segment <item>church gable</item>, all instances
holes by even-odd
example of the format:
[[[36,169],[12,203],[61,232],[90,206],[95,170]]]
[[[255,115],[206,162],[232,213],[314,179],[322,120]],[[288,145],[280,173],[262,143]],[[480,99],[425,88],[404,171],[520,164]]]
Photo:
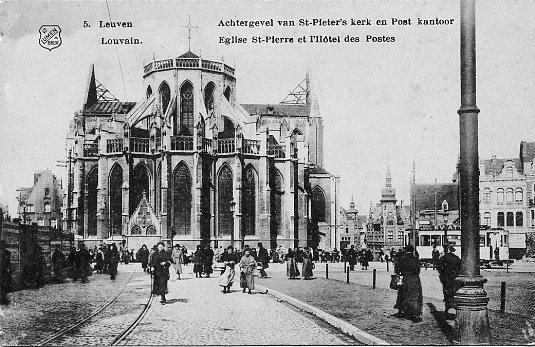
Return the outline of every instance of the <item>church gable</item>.
[[[131,217],[128,227],[128,234],[133,236],[136,235],[149,235],[147,236],[161,235],[161,230],[159,220],[154,211],[150,205],[147,201],[145,193],[143,193],[143,196],[138,206]]]

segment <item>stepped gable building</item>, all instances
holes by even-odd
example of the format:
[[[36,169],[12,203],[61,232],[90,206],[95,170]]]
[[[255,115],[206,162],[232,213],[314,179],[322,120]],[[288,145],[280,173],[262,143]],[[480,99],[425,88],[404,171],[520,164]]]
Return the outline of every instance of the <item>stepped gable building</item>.
[[[93,65],[90,70],[85,98],[81,111],[75,113],[67,138],[67,149],[71,154],[71,178],[66,200],[65,221],[86,243],[121,242],[130,249],[159,240],[185,245],[189,248],[201,243],[219,247],[232,244],[237,248],[262,242],[268,247],[279,245],[290,247],[319,244],[324,248],[333,248],[338,204],[339,179],[323,169],[323,126],[317,103],[312,95],[308,76],[281,104],[240,104],[236,95],[237,85],[234,68],[221,62],[206,60],[189,51],[177,58],[153,61],[143,67],[144,98],[136,102],[123,102],[114,97],[96,78]]]
[[[17,213],[23,224],[31,224],[36,223],[40,226],[45,226],[55,228],[61,228],[62,212],[63,189],[53,173],[49,169],[44,171],[34,173],[34,185],[29,188],[20,188],[16,191],[20,194],[17,198],[19,204],[18,206]]]

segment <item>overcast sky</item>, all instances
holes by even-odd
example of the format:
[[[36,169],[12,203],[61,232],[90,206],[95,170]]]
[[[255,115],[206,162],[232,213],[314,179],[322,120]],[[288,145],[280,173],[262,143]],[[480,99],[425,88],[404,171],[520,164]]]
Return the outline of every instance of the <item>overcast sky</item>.
[[[325,169],[341,177],[341,204],[347,207],[353,193],[358,210],[367,213],[370,202],[378,202],[388,164],[391,168],[393,185],[397,190],[398,200],[408,200],[412,163],[416,162],[416,180],[421,183],[450,182],[458,156],[458,109],[460,105],[459,68],[459,1],[375,1],[268,1],[108,2],[112,21],[132,21],[134,28],[99,28],[99,21],[109,21],[106,2],[1,3],[0,8],[0,190],[15,213],[17,187],[33,185],[33,172],[48,168],[63,177],[63,169],[56,166],[58,160],[65,160],[65,134],[73,113],[81,108],[89,65],[95,63],[96,78],[121,100],[138,101],[143,97],[142,66],[154,56],[158,59],[175,57],[187,51],[188,45],[186,25],[190,14],[192,24],[199,27],[192,34],[192,51],[208,59],[222,60],[236,68],[237,98],[240,103],[278,103],[303,79],[309,67],[312,72],[313,84],[324,123]],[[532,40],[535,35],[535,1],[486,0],[477,2],[477,38],[478,98],[477,105],[480,109],[480,158],[518,156],[520,140],[535,141],[535,50]],[[220,20],[265,20],[270,18],[292,20],[307,19],[375,19],[412,18],[412,26],[364,26],[226,27],[217,27]],[[230,45],[219,44],[219,36],[245,37],[273,35],[294,38],[313,35],[360,36],[359,43],[252,44]],[[39,28],[46,23],[61,26],[62,46],[51,51],[38,46]],[[142,45],[101,45],[101,39],[114,38],[140,38]],[[455,19],[452,26],[417,26],[418,17],[428,19]],[[394,43],[365,43],[366,35],[395,37]],[[90,28],[83,28],[84,20],[91,24]]]

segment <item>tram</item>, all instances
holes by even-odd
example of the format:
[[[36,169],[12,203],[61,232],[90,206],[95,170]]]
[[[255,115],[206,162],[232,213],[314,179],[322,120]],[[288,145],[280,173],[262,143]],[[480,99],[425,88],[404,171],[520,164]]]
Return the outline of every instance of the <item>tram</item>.
[[[420,258],[423,263],[431,261],[433,246],[437,248],[442,256],[444,243],[447,236],[447,244],[455,247],[455,254],[461,257],[461,234],[460,225],[448,226],[446,233],[441,226],[421,226],[419,232],[419,238],[417,248]],[[483,264],[496,261],[504,261],[509,260],[509,231],[501,228],[491,228],[487,226],[480,226],[480,260]]]

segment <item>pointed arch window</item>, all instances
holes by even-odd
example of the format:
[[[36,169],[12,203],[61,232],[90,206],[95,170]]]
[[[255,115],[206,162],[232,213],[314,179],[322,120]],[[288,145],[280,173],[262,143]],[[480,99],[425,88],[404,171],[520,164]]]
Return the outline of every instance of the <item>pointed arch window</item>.
[[[254,169],[250,166],[248,166],[245,171],[244,176],[242,190],[243,194],[242,215],[242,226],[244,235],[255,235],[256,209],[256,177]]]
[[[151,86],[148,86],[146,92],[146,97],[148,100],[151,96],[153,92],[152,93],[152,89]]]
[[[194,107],[193,98],[193,86],[188,82],[183,84],[180,90],[180,135],[186,135],[191,136],[193,133],[194,120],[193,111]]]
[[[208,83],[205,89],[204,96],[204,101],[206,110],[208,117],[210,117],[214,110],[214,102],[215,104],[214,98],[215,100],[214,95],[215,87],[214,83],[210,82],[211,83]]]
[[[271,239],[274,240],[277,236],[282,234],[282,211],[283,193],[284,195],[283,186],[283,179],[281,173],[275,169],[270,176],[271,200]]]
[[[320,187],[315,187],[312,191],[312,203],[311,210],[312,208],[312,213],[311,217],[312,221],[321,222],[326,222],[326,201],[325,196],[323,192]]]
[[[94,168],[96,169],[91,170],[87,178],[87,235],[97,235],[97,198],[98,176],[98,169]]]
[[[211,177],[212,163],[208,160],[202,160],[202,177],[201,202],[201,239],[206,240],[210,240],[211,234],[211,226],[212,216],[211,207],[212,185],[212,175]]]
[[[122,193],[123,175],[123,171],[120,165],[115,165],[110,173],[109,184],[110,204],[109,208],[110,218],[110,235],[118,235],[122,234]]]
[[[145,165],[139,164],[133,171],[130,178],[129,207],[129,214],[132,215],[142,199],[144,192],[149,201],[150,191],[150,177],[149,172]]]
[[[167,83],[165,82],[164,81],[160,87],[160,92],[159,90],[160,96],[160,102],[162,110],[162,113],[165,115],[170,102],[171,97],[170,94],[170,89]]]
[[[173,197],[174,219],[174,230],[177,235],[189,235],[191,232],[191,222],[192,184],[192,180],[189,168],[187,167],[185,163],[181,162],[177,166],[174,172],[173,179]]]
[[[218,179],[218,235],[229,235],[233,232],[234,228],[233,223],[233,213],[230,208],[230,203],[233,199],[233,177],[232,172],[229,167],[225,165],[221,170]]]
[[[228,102],[229,101],[230,101],[231,94],[231,90],[230,86],[227,86],[225,90],[224,95]]]

